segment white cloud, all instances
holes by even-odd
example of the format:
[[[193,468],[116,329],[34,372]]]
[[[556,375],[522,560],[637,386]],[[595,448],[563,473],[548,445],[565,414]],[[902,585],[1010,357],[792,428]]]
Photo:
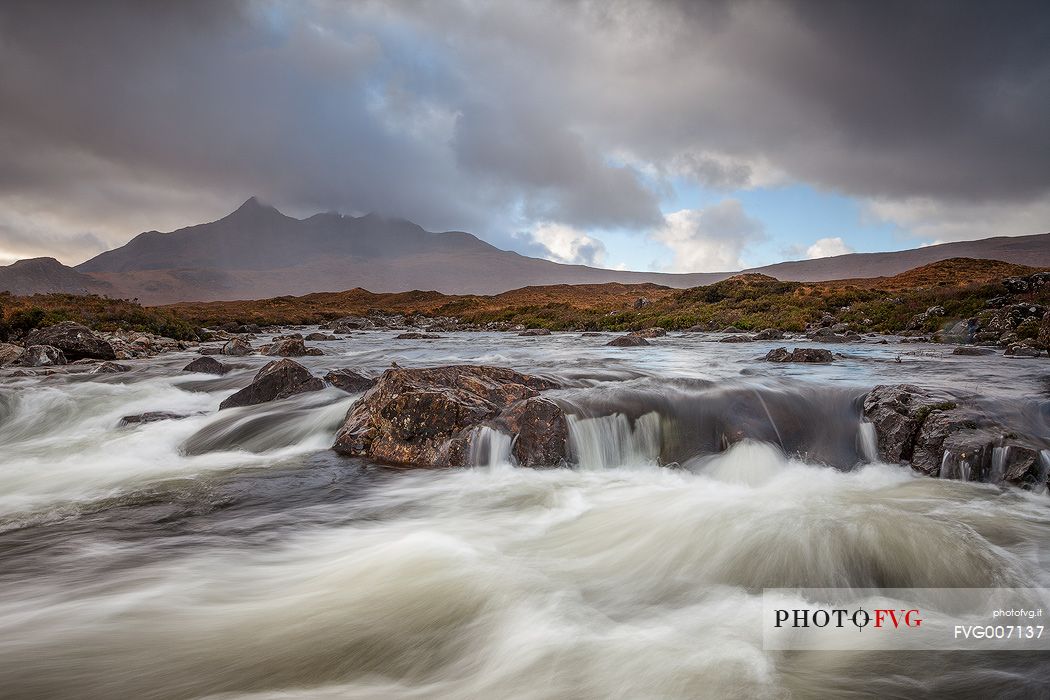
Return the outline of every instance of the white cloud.
[[[747,267],[742,260],[742,255],[748,245],[766,239],[762,223],[747,214],[738,200],[726,199],[719,203],[702,209],[685,209],[665,215],[665,224],[651,233],[650,238],[668,247],[674,253],[674,261],[665,268],[669,271],[682,272],[730,271]]]
[[[1050,199],[1031,203],[971,203],[965,202],[947,203],[927,198],[909,198],[905,199],[876,199],[868,201],[864,213],[876,221],[893,223],[915,237],[931,242],[945,242],[969,240],[998,236],[1012,236],[1045,233],[1050,231]]]
[[[557,223],[543,222],[527,233],[518,236],[539,248],[538,254],[547,259],[562,263],[602,266],[606,258],[606,250],[603,242],[575,228]]]
[[[854,249],[847,245],[841,237],[826,237],[817,240],[806,249],[806,256],[810,259],[829,257],[848,254],[855,252]]]

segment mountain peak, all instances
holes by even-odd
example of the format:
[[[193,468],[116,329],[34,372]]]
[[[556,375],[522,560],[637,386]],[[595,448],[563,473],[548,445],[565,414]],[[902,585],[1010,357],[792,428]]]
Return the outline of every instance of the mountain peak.
[[[265,212],[278,212],[276,208],[255,196],[251,196],[230,215],[255,214]]]

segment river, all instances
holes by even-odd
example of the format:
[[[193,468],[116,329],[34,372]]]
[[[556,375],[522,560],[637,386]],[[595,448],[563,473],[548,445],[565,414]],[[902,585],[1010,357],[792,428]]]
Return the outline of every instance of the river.
[[[224,358],[242,367],[222,378],[181,372],[194,352],[130,361],[131,372],[109,375],[68,374],[0,379],[0,696],[15,698],[527,698],[1038,697],[1050,684],[1046,652],[789,652],[765,650],[760,626],[762,589],[804,587],[1050,588],[1050,500],[1045,492],[917,476],[904,467],[877,463],[861,420],[861,398],[875,384],[910,382],[942,393],[974,395],[1004,423],[1050,439],[1050,367],[1045,360],[953,356],[942,346],[866,343],[828,346],[841,355],[831,365],[778,365],[756,361],[776,343],[721,344],[702,334],[659,337],[646,348],[605,348],[610,336],[461,333],[430,341],[396,339],[380,330],[318,345],[328,354],[298,360],[318,375],[341,366],[376,374],[395,361],[403,367],[464,363],[497,365],[557,378],[567,387],[549,394],[571,407],[570,436],[574,464],[559,469],[523,470],[508,464],[509,441],[495,433],[475,452],[473,468],[435,471],[396,469],[336,455],[328,449],[346,411],[358,397],[331,388],[268,404],[217,411],[219,402],[249,381],[267,357]],[[149,410],[189,414],[184,418],[121,428],[120,417]]]

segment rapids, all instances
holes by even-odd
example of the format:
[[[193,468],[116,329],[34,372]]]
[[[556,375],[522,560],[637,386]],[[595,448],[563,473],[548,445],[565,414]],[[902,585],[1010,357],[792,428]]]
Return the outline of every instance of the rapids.
[[[764,587],[1050,587],[1050,501],[1045,493],[923,477],[876,460],[871,427],[861,422],[860,400],[874,384],[909,382],[943,391],[978,393],[984,409],[1027,431],[1050,437],[1046,360],[950,356],[947,349],[867,344],[834,347],[845,356],[828,366],[775,366],[755,361],[778,343],[718,344],[696,335],[658,339],[648,348],[605,348],[608,337],[451,334],[436,341],[399,341],[377,331],[321,345],[329,355],[301,359],[316,375],[341,366],[377,373],[394,361],[403,366],[482,362],[557,377],[569,387],[549,394],[570,411],[570,468],[522,470],[509,464],[510,437],[486,428],[474,443],[474,468],[439,471],[392,469],[336,455],[326,448],[355,396],[329,389],[263,405],[215,412],[220,401],[247,382],[266,358],[234,358],[243,368],[222,377],[183,374],[189,352],[134,362],[129,374],[0,378],[0,696],[16,698],[412,698],[1033,697],[1050,685],[1050,662],[1038,652],[778,652],[764,650],[759,622]],[[182,419],[119,428],[120,416],[156,409],[188,415]]]

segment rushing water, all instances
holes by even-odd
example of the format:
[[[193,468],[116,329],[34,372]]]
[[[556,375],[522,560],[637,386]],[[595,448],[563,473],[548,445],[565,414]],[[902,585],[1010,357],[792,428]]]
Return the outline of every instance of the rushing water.
[[[338,456],[327,449],[344,413],[357,397],[331,389],[265,405],[215,412],[220,401],[248,381],[265,358],[238,358],[243,369],[220,378],[180,373],[190,353],[137,362],[129,374],[0,379],[0,696],[16,698],[582,698],[1038,696],[1050,683],[1050,659],[1038,653],[771,652],[763,649],[759,620],[763,587],[1050,587],[1050,499],[1042,493],[915,476],[902,467],[876,463],[872,429],[860,420],[860,399],[873,384],[909,382],[945,392],[980,394],[984,409],[1028,434],[1050,437],[1046,360],[951,356],[941,347],[863,344],[835,347],[843,356],[830,366],[779,366],[754,361],[776,344],[717,344],[696,335],[656,339],[648,349],[605,348],[606,338],[456,334],[434,341],[400,341],[377,331],[322,345],[329,355],[302,359],[315,373],[342,366],[378,373],[393,360],[406,367],[461,362],[496,364],[557,377],[569,387],[550,394],[569,409],[573,468],[526,470],[509,465],[510,437],[485,428],[474,444],[475,468],[443,471],[398,470]],[[184,419],[119,428],[119,417],[156,409],[190,415]]]

